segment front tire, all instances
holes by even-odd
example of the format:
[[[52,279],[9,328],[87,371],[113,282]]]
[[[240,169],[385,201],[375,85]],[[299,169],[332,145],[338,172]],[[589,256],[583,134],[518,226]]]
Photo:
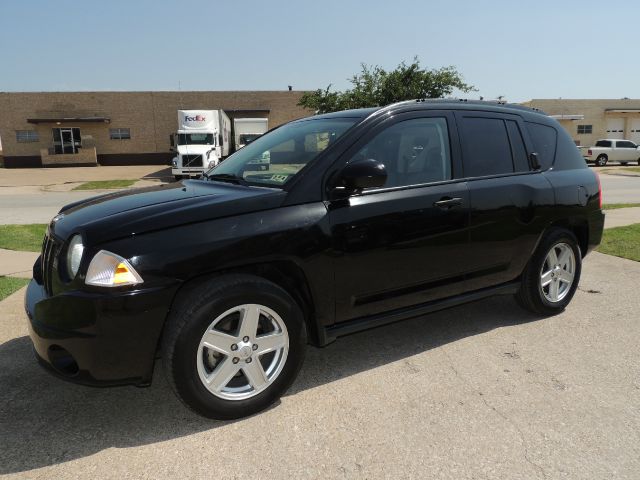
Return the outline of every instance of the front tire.
[[[522,275],[520,288],[515,298],[522,307],[536,314],[548,316],[562,312],[570,302],[577,288],[581,272],[581,253],[575,235],[566,229],[554,228],[547,233],[536,250]]]
[[[620,162],[622,166],[626,166],[628,163],[629,162]]]
[[[599,155],[596,159],[595,163],[597,167],[598,166],[604,166],[607,164],[608,158],[606,155]]]
[[[183,176],[181,175],[174,175],[174,178],[176,182],[182,180]]]
[[[178,397],[191,409],[206,417],[218,419],[235,419],[259,412],[278,400],[294,381],[303,361],[306,344],[306,329],[302,311],[294,299],[282,288],[262,278],[248,275],[227,275],[199,284],[176,300],[168,319],[162,346],[162,355],[167,378]]]

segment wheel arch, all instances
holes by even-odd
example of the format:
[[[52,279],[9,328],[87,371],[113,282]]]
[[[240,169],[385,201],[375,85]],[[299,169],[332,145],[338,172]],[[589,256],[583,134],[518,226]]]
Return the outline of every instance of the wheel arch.
[[[313,299],[306,276],[301,267],[291,260],[275,260],[271,261],[249,264],[220,270],[199,275],[189,279],[182,284],[175,294],[171,302],[170,311],[174,306],[180,297],[186,293],[189,289],[228,275],[241,274],[256,276],[274,283],[291,295],[303,312],[309,342],[314,345],[323,345],[323,330],[315,320],[315,311]],[[162,338],[164,334],[165,326],[158,342],[159,347],[162,343]]]
[[[589,230],[587,219],[574,217],[572,218],[568,218],[556,220],[546,229],[541,238],[552,228],[563,228],[570,231],[576,236],[580,250],[581,256],[583,259],[586,255],[588,250]]]

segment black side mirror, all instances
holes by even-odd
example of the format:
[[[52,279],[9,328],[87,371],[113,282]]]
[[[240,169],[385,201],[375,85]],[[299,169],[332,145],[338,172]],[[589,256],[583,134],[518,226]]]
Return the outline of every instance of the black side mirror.
[[[339,175],[334,192],[333,198],[344,198],[354,193],[358,193],[364,189],[369,188],[377,188],[382,187],[386,183],[387,177],[386,167],[379,161],[372,159],[364,159],[355,161],[346,165]]]
[[[533,152],[529,154],[529,160],[531,165],[534,170],[539,170],[541,167],[538,156],[538,153],[534,152]]]

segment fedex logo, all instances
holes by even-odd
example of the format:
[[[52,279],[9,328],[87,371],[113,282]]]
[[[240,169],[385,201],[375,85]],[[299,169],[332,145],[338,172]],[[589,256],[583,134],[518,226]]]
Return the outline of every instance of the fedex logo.
[[[199,122],[204,122],[206,119],[206,117],[201,115],[197,115],[195,116],[186,116],[184,117],[185,121],[190,122],[194,121]]]

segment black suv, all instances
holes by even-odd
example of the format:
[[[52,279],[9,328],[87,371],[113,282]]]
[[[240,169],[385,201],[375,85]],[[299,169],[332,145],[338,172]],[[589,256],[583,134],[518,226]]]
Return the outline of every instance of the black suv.
[[[302,363],[307,342],[322,347],[340,336],[496,294],[514,294],[523,307],[542,316],[564,310],[578,286],[582,259],[601,239],[604,219],[599,182],[562,126],[544,114],[524,107],[482,102],[417,100],[376,108],[319,115],[285,124],[251,143],[197,180],[110,194],[68,205],[51,221],[25,298],[36,358],[48,369],[65,378],[90,385],[149,384],[156,356],[161,356],[169,383],[185,404],[204,416],[229,419],[252,414],[274,402],[292,383]]]

